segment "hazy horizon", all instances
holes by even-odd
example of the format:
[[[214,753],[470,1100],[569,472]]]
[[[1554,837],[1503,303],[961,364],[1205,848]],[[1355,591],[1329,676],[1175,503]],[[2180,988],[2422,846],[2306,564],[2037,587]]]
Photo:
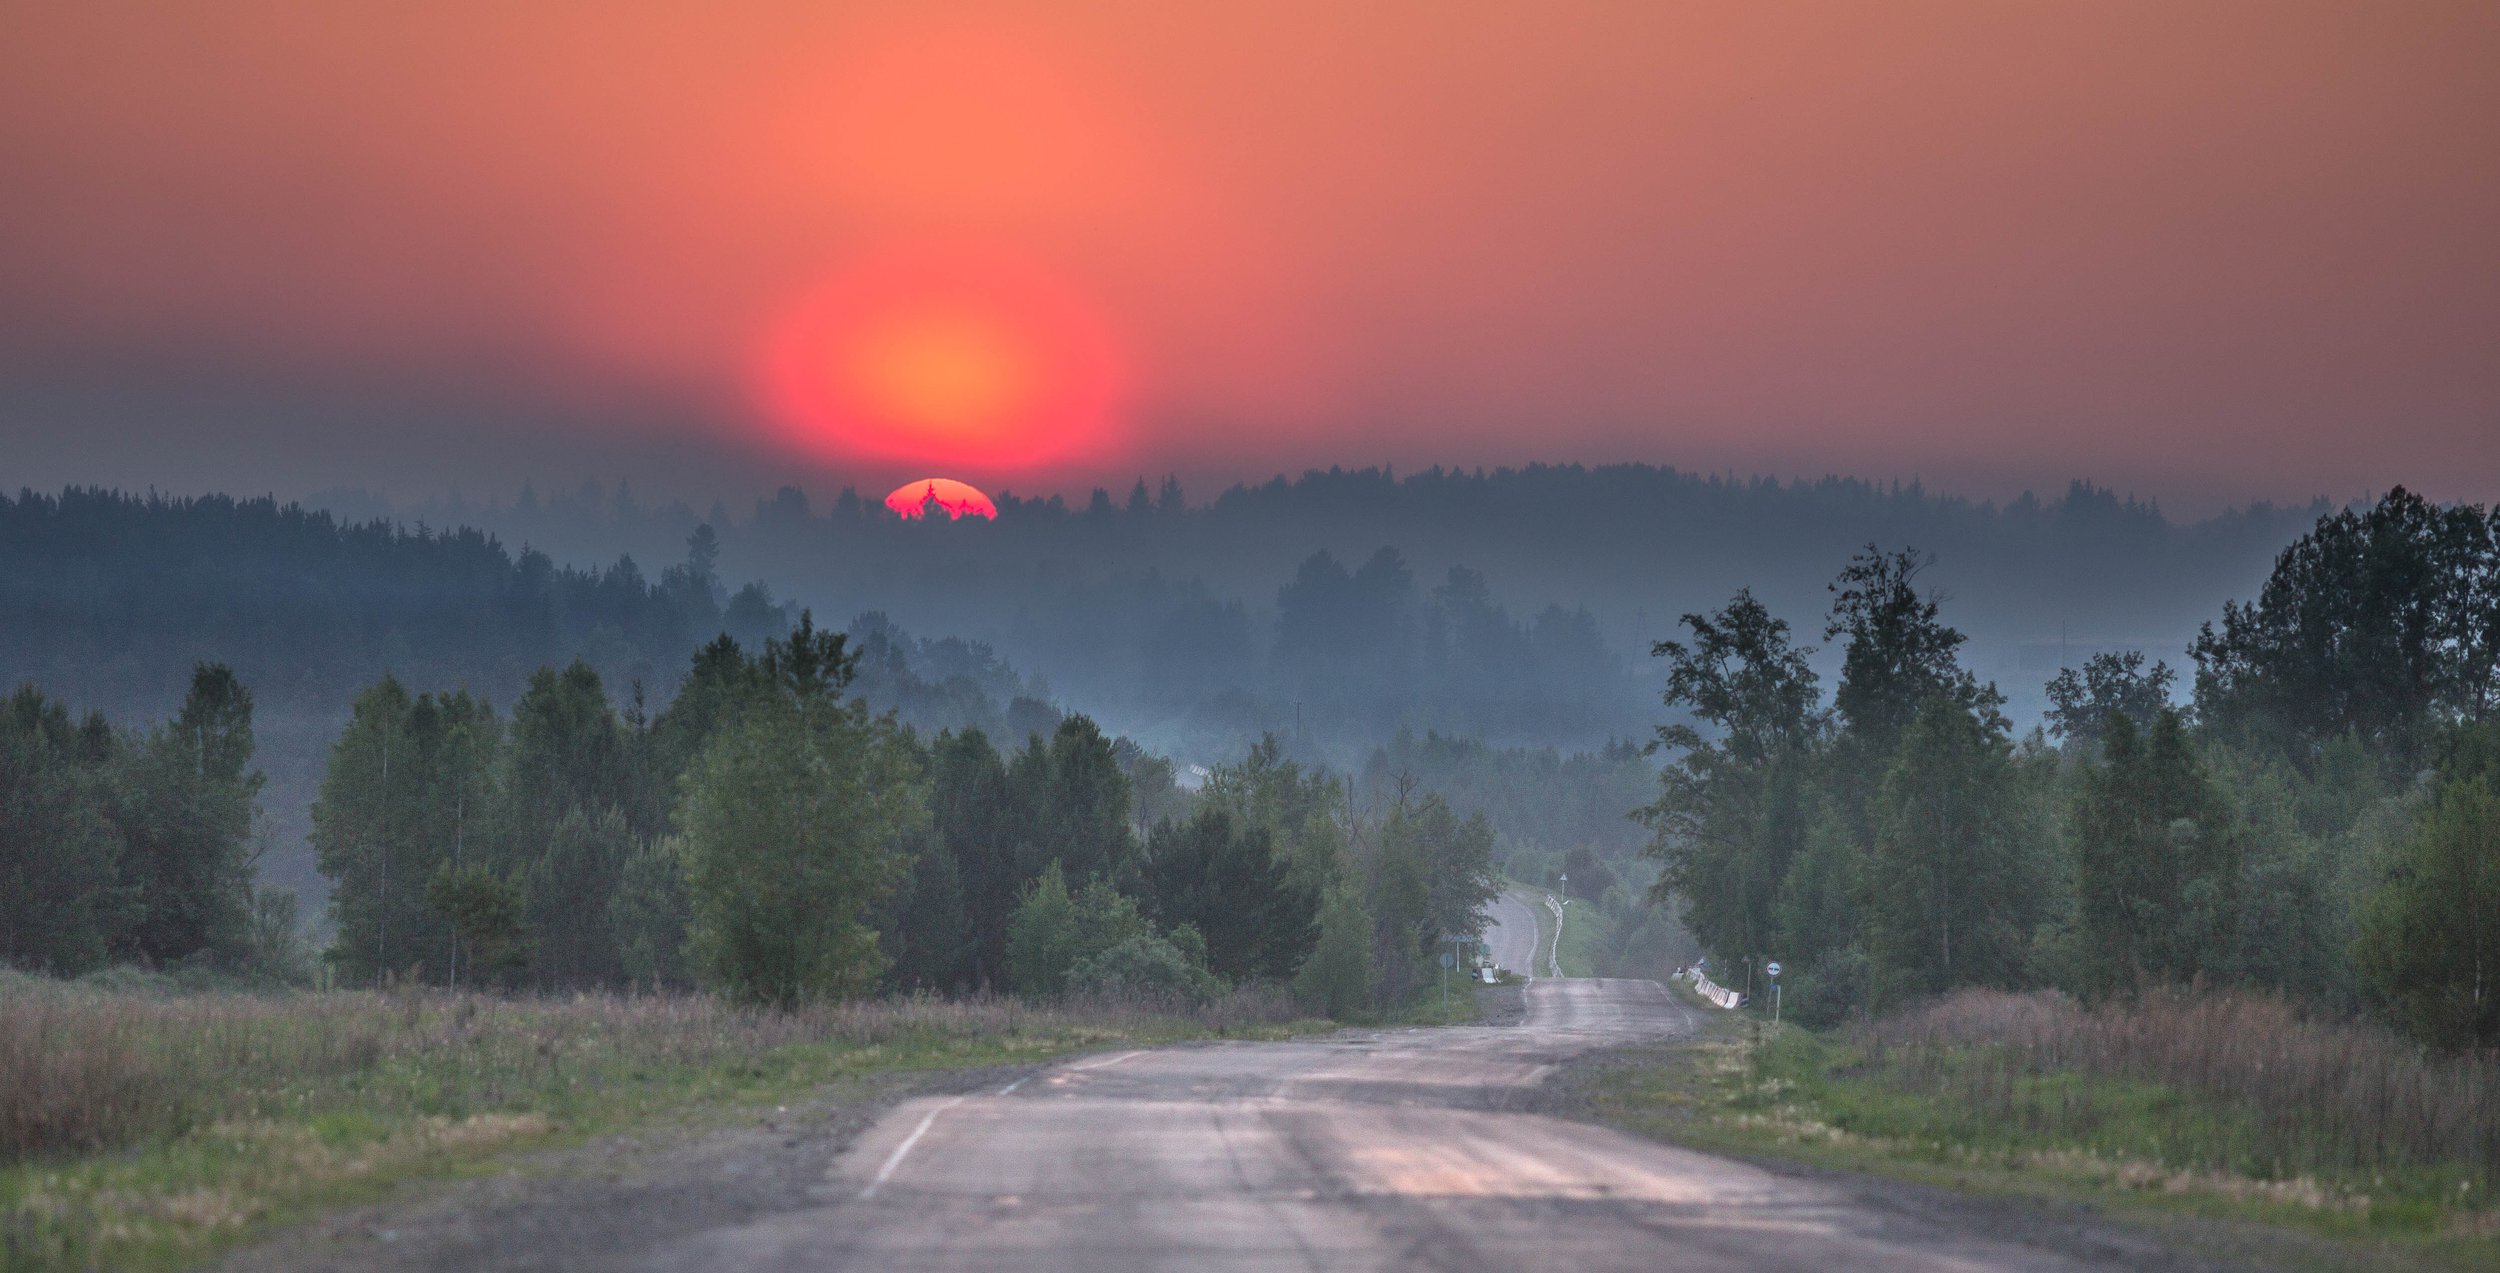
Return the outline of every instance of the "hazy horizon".
[[[18,14],[0,65],[0,427],[9,483],[300,492],[361,485],[396,501],[591,476],[675,499],[950,475],[987,487],[1072,493],[1175,472],[1194,492],[1307,468],[1646,461],[1708,473],[1849,474],[2000,500],[2086,478],[2191,517],[2253,501],[2350,500],[2401,482],[2445,501],[2500,492],[2500,167],[2479,134],[2500,112],[2500,12],[2483,5],[2245,5],[1628,7],[1564,18],[1410,5],[1315,13],[1019,3],[794,10],[760,0],[687,14],[635,7],[603,15],[592,38],[571,14],[450,5],[385,15],[238,3],[190,16],[76,7]]]

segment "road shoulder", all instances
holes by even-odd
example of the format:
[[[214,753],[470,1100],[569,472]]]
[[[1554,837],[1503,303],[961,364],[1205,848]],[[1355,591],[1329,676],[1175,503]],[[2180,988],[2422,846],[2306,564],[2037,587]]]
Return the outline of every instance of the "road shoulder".
[[[1731,1108],[1730,1082],[1759,1019],[1706,1007],[1700,1033],[1674,1041],[1587,1053],[1559,1067],[1538,1098],[1538,1111],[1748,1163],[1775,1174],[1838,1188],[1869,1210],[1997,1236],[2069,1257],[2156,1270],[2279,1269],[2384,1273],[2391,1269],[2476,1268],[2413,1247],[2326,1238],[2277,1225],[2191,1211],[2121,1191],[2081,1189],[2068,1182],[1869,1152],[1864,1146],[1832,1147],[1784,1137],[1760,1118]]]
[[[832,1164],[864,1130],[905,1099],[983,1090],[1045,1068],[1027,1064],[872,1074],[825,1085],[786,1105],[749,1109],[702,1123],[646,1127],[573,1146],[501,1158],[469,1178],[407,1184],[384,1202],[338,1211],[233,1254],[215,1267],[235,1273],[338,1273],[622,1267],[656,1246],[704,1231],[816,1205]]]

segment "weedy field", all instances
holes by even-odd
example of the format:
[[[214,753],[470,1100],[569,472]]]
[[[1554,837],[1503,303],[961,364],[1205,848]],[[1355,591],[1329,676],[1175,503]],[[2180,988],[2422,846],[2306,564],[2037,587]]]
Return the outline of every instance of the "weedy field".
[[[273,1225],[379,1195],[401,1180],[461,1172],[498,1153],[768,1102],[816,1085],[880,1072],[1023,1063],[1098,1047],[1214,1036],[1272,1036],[1306,1027],[1283,994],[1244,990],[1201,1008],[1143,1001],[1083,1001],[1043,1007],[1008,998],[878,1000],[821,1005],[784,1013],[743,1009],[703,995],[512,998],[424,989],[273,994],[173,994],[0,975],[0,1265],[10,1269],[173,1267],[207,1257]]]
[[[2500,1055],[2431,1052],[2368,1024],[2307,1019],[2279,999],[2235,993],[2151,995],[2132,1003],[2087,1007],[2061,995],[1966,990],[1902,1014],[1827,1034],[1730,1016],[1714,1040],[1605,1069],[1592,1091],[1600,1115],[1627,1127],[1702,1147],[1899,1176],[1960,1189],[2082,1201],[2155,1222],[2189,1222],[2183,1239],[2245,1256],[2253,1242],[2264,1264],[2500,1268],[2500,1212],[2490,1193],[2500,1175]],[[2249,1220],[2284,1234],[2281,1244],[2249,1235]]]

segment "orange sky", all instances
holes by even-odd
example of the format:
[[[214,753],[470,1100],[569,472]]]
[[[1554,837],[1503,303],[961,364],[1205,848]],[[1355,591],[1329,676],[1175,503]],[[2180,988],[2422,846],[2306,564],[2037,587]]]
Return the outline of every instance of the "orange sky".
[[[920,458],[793,445],[762,365],[779,323],[864,262],[936,255],[1008,262],[1075,299],[1118,360],[1077,442],[952,466],[1024,489],[1175,470],[1204,480],[1337,464],[1641,459],[1707,469],[1915,477],[1988,495],[2088,476],[2185,504],[2359,492],[2394,481],[2488,501],[2500,482],[2500,5],[2111,3],[1054,4],[343,5],[18,5],[0,18],[0,429],[0,481],[354,485],[630,474],[642,454],[724,456],[709,480],[855,473],[862,486],[920,475]]]

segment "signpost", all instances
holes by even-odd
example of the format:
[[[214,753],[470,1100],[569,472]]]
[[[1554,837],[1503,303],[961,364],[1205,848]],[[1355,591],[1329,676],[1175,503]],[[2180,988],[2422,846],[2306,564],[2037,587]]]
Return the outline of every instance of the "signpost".
[[[1780,1016],[1781,998],[1779,980],[1781,966],[1776,960],[1766,964],[1765,971],[1774,992],[1774,1025],[1778,1024]]]
[[[1451,944],[1451,950],[1442,954],[1439,961],[1442,969],[1441,980],[1441,994],[1444,1019],[1448,1017],[1449,1003],[1448,988],[1449,970],[1457,965],[1461,948],[1475,943],[1475,936],[1466,934],[1444,933],[1443,940]]]

